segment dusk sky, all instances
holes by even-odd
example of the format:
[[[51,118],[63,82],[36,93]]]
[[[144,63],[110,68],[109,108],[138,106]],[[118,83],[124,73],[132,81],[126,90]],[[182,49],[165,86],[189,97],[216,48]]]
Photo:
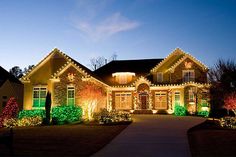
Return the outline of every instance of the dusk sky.
[[[115,1],[111,0],[0,0],[0,65],[8,70],[13,66],[17,65],[23,68],[29,65],[36,64],[48,54],[52,49],[56,47],[79,62],[87,66],[91,57],[103,56],[108,58],[114,53],[118,54],[118,59],[164,58],[176,48],[178,47],[191,54],[208,66],[212,66],[218,58],[231,59],[236,59],[236,0],[119,0]]]

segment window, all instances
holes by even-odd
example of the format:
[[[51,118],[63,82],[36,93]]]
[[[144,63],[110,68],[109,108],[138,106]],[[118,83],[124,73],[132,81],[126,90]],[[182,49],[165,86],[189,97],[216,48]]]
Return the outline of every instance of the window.
[[[44,87],[34,87],[33,90],[33,107],[43,107],[45,106],[46,96],[47,89]]]
[[[195,74],[194,70],[183,70],[183,82],[195,81]]]
[[[67,105],[75,105],[75,91],[74,86],[68,86],[67,89]]]
[[[155,95],[155,109],[167,109],[167,93],[165,92],[156,92]]]
[[[180,92],[178,91],[176,91],[174,97],[175,105],[180,105]]]
[[[207,107],[208,105],[207,98],[207,94],[208,96],[207,92],[202,92],[202,96],[201,103],[202,107]]]
[[[157,72],[157,82],[163,82],[163,73],[161,72]]]
[[[131,93],[116,93],[115,96],[115,105],[117,109],[131,109],[132,100],[132,96]]]
[[[194,90],[195,89],[191,88],[189,90],[189,102],[195,102],[195,99]]]
[[[131,72],[115,72],[117,73],[113,73],[112,76],[113,77],[114,77],[116,82],[120,84],[126,84],[130,82],[130,80],[131,82],[134,75],[135,77],[135,73]]]

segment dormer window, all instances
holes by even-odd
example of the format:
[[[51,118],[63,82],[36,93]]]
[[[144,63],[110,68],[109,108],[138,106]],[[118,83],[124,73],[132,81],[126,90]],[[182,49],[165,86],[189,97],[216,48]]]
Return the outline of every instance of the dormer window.
[[[183,70],[182,75],[183,73],[183,82],[186,82],[195,81],[195,74],[194,70]]]
[[[163,73],[161,72],[157,72],[157,82],[163,82]]]
[[[113,73],[112,76],[115,77],[115,82],[119,83],[120,84],[126,84],[132,81],[132,77],[135,76],[135,73],[129,72],[115,72],[117,73]]]

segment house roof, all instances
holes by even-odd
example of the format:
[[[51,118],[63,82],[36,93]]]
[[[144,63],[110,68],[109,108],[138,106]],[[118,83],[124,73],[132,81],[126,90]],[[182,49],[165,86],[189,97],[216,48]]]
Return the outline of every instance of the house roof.
[[[144,73],[149,73],[151,69],[152,68],[162,61],[164,59],[140,59],[136,60],[118,60],[112,61],[96,70],[93,72],[97,75],[102,75],[105,73],[123,72],[127,72]]]
[[[17,84],[22,84],[19,80],[7,71],[3,68],[0,66],[0,87],[3,85],[6,80],[9,80],[10,82],[19,83]]]
[[[107,77],[112,76],[112,73],[119,72],[133,72],[137,75],[135,76],[141,76],[139,75],[145,76],[149,74],[151,69],[161,62],[164,59],[139,59],[137,60],[118,60],[112,61],[105,65],[94,71],[94,74],[101,78],[102,78],[105,82]]]

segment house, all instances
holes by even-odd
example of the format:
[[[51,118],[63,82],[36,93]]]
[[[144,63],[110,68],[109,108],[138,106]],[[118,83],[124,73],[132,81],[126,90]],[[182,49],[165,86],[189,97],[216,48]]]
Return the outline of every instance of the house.
[[[23,84],[16,78],[3,68],[0,65],[0,113],[1,113],[3,109],[6,105],[10,97],[15,97],[20,108],[21,109],[23,105]]]
[[[209,90],[210,84],[207,83],[207,74],[208,68],[202,63],[194,57],[178,48],[163,59],[122,60],[115,60],[94,71],[92,71],[57,49],[55,49],[22,78],[20,79],[24,85],[24,109],[29,109],[42,108],[45,103],[46,92],[49,91],[52,93],[52,105],[54,106],[66,104],[81,104],[81,100],[78,93],[82,90],[84,82],[93,82],[94,85],[102,89],[104,94],[105,98],[97,107],[95,111],[97,111],[101,108],[123,110],[134,112],[173,113],[176,105],[185,106],[190,114],[194,114],[201,110],[209,110]]]

